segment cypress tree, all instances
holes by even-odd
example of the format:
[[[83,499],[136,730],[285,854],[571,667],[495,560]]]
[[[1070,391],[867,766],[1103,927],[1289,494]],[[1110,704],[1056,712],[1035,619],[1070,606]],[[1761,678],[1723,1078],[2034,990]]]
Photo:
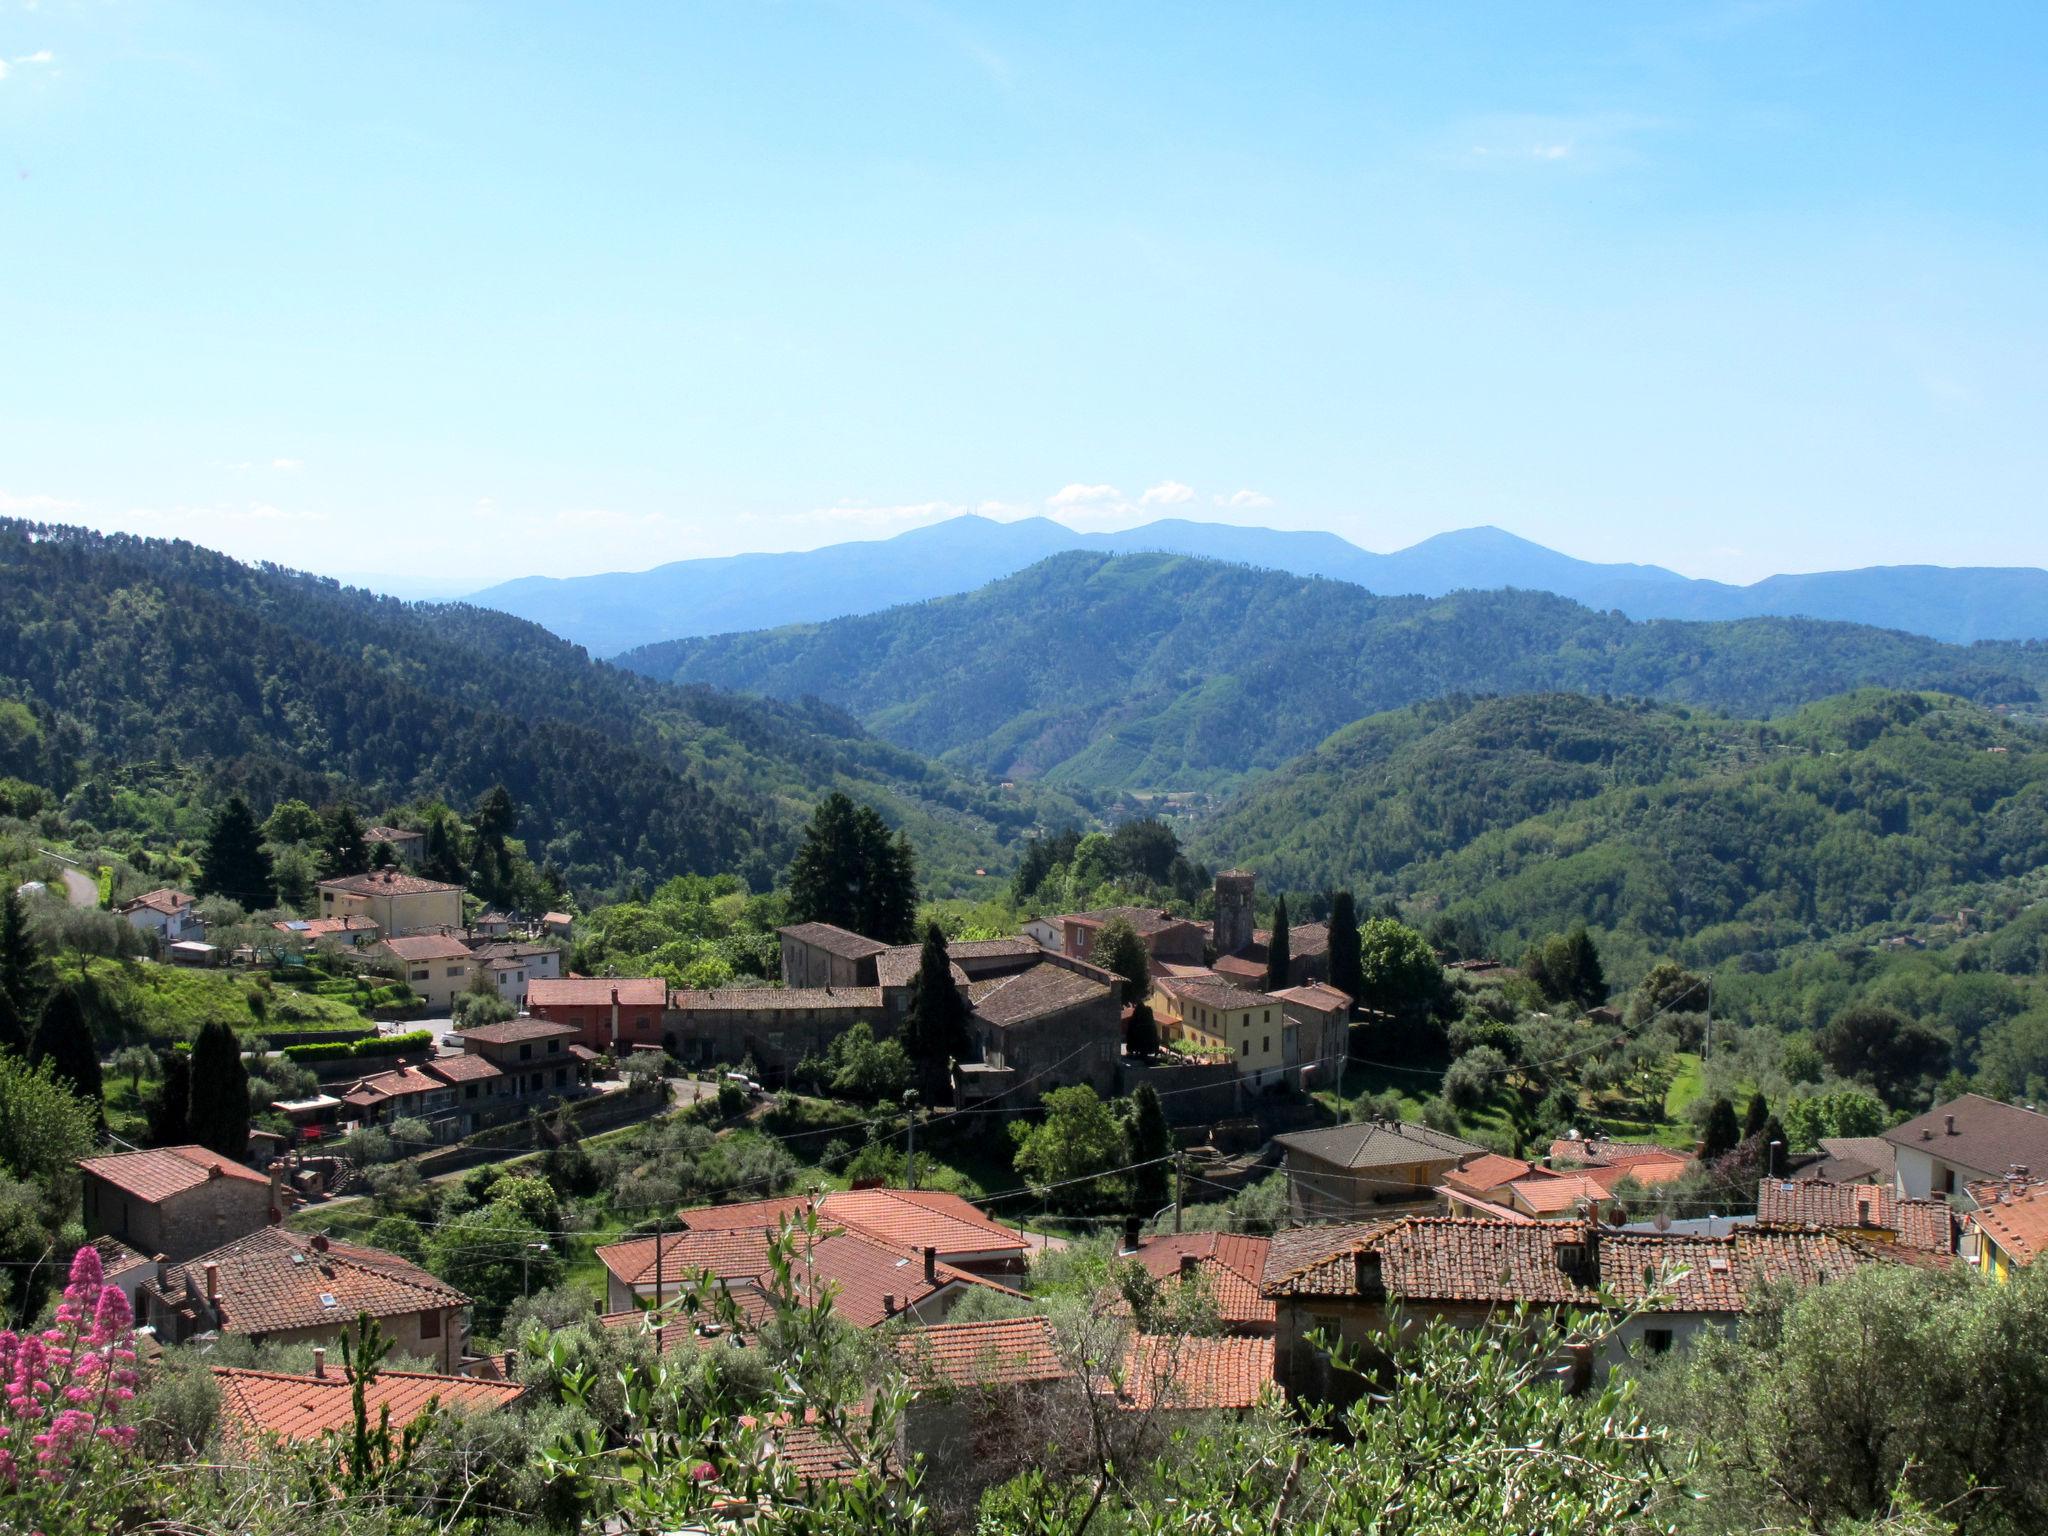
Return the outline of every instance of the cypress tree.
[[[1353,896],[1349,891],[1338,891],[1333,897],[1328,925],[1330,984],[1357,1002],[1363,986],[1360,938]]]
[[[1141,1000],[1133,1006],[1131,1020],[1126,1037],[1127,1049],[1131,1055],[1142,1058],[1157,1056],[1160,1045],[1160,1036],[1156,1018],[1147,1002]]]
[[[1742,1135],[1732,1103],[1726,1097],[1717,1097],[1712,1103],[1703,1129],[1702,1158],[1709,1161],[1720,1157],[1733,1150],[1740,1142]]]
[[[918,970],[910,990],[903,1027],[903,1046],[918,1076],[921,1096],[928,1106],[950,1101],[950,1063],[965,1054],[970,1045],[967,1027],[968,1009],[953,980],[945,935],[936,921],[927,926]]]
[[[1266,989],[1269,993],[1285,990],[1291,986],[1291,941],[1286,902],[1283,895],[1277,902],[1268,949],[1268,962]]]
[[[444,813],[436,813],[428,823],[421,861],[421,872],[428,878],[458,885],[467,885],[467,872],[463,862],[458,833],[450,825],[450,817]]]
[[[1162,1160],[1173,1152],[1172,1138],[1159,1096],[1149,1083],[1141,1083],[1132,1096],[1127,1136],[1130,1163],[1150,1166],[1134,1167],[1131,1176],[1133,1214],[1148,1219],[1171,1201],[1171,1166]]]
[[[28,1054],[30,1041],[19,1012],[11,998],[4,989],[0,989],[0,1055],[10,1054],[24,1056]]]
[[[1741,1134],[1746,1139],[1759,1135],[1764,1129],[1771,1116],[1769,1101],[1761,1090],[1754,1093],[1748,1104]]]
[[[323,836],[323,856],[329,877],[344,877],[365,873],[369,867],[369,852],[365,840],[363,825],[352,808],[345,803],[335,807],[326,819]]]
[[[29,1058],[32,1064],[48,1063],[54,1075],[82,1097],[97,1101],[104,1097],[98,1051],[82,1000],[73,986],[60,986],[52,991],[44,1002],[30,1045]]]
[[[13,1002],[19,1021],[31,1020],[40,1011],[47,985],[47,966],[29,929],[26,903],[17,891],[9,889],[0,900],[0,988]]]
[[[252,911],[274,904],[270,858],[263,846],[260,829],[246,801],[238,794],[231,796],[216,815],[200,859],[200,874],[196,886],[200,893],[224,895]]]
[[[173,1146],[189,1144],[192,1140],[189,1117],[191,1073],[189,1053],[169,1050],[159,1055],[160,1075],[156,1090],[148,1105],[148,1135],[154,1146]]]
[[[215,1020],[203,1026],[193,1045],[190,1063],[189,1133],[193,1141],[225,1156],[240,1160],[246,1156],[249,1130],[248,1078],[234,1031],[226,1024]]]

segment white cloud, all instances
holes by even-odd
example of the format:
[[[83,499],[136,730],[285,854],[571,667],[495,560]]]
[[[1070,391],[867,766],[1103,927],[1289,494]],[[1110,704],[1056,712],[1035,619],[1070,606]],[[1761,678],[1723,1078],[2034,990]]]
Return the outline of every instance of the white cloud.
[[[18,65],[23,64],[44,65],[54,62],[54,53],[48,49],[42,49],[26,55],[17,56],[12,62]]]
[[[1089,485],[1078,483],[1071,483],[1047,498],[1047,504],[1053,508],[1094,507],[1106,503],[1124,503],[1123,493],[1115,487],[1107,484]]]
[[[1276,504],[1273,498],[1257,490],[1247,488],[1238,490],[1226,498],[1219,496],[1213,499],[1216,506],[1244,510],[1255,510],[1269,508]]]
[[[0,489],[0,513],[33,515],[77,511],[81,504],[77,501],[41,494],[33,494],[17,496]]]
[[[304,467],[303,459],[284,457],[272,458],[270,466],[273,470],[288,472],[298,471]]]
[[[1183,483],[1168,480],[1149,488],[1140,496],[1140,505],[1178,505],[1192,500],[1195,494],[1193,488]]]

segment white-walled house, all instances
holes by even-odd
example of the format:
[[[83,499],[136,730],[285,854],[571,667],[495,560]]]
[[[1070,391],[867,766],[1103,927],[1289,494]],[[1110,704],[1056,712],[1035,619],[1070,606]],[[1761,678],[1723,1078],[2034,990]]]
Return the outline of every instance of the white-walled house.
[[[1889,1131],[1883,1137],[1896,1153],[1896,1188],[1906,1199],[1947,1198],[1959,1210],[1975,1209],[1968,1185],[2002,1179],[2017,1170],[2033,1173],[2048,1170],[2048,1115],[1976,1094],[1965,1094]]]

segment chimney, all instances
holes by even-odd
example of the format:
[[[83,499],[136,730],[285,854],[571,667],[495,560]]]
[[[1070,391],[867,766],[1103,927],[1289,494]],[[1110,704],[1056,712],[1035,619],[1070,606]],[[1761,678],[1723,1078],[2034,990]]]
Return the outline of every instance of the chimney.
[[[1128,1254],[1136,1251],[1140,1244],[1140,1219],[1136,1216],[1128,1216],[1123,1224],[1123,1236],[1121,1252]]]
[[[937,1249],[931,1245],[923,1247],[924,1276],[925,1282],[929,1285],[936,1284],[938,1279],[937,1268]]]
[[[1781,1140],[1774,1140],[1769,1143],[1767,1152],[1768,1159],[1767,1170],[1769,1177],[1776,1178],[1780,1176],[1784,1144]]]
[[[610,1028],[612,1049],[616,1052],[620,1037],[620,1014],[619,995],[617,987],[613,986],[610,990]]]
[[[156,1283],[158,1290],[168,1296],[170,1273],[170,1263],[165,1253],[158,1253],[153,1257],[156,1268]]]
[[[313,1375],[317,1378],[324,1379],[326,1374],[326,1348],[317,1346],[312,1350],[313,1360]]]
[[[315,1233],[311,1239],[310,1245],[315,1252],[324,1253],[328,1251],[329,1245],[329,1239],[325,1233]]]
[[[897,1311],[897,1296],[892,1293],[885,1293],[882,1299],[885,1317],[893,1317]]]
[[[1951,1113],[1944,1116],[1944,1122],[1945,1134],[1952,1136],[1956,1134],[1955,1116]]]
[[[1199,1267],[1199,1259],[1195,1254],[1185,1253],[1179,1256],[1178,1267],[1180,1275],[1184,1278],[1193,1275]]]
[[[1381,1255],[1374,1250],[1360,1250],[1354,1254],[1354,1288],[1360,1297],[1366,1299],[1384,1299],[1384,1289],[1382,1282]]]
[[[270,1188],[269,1219],[272,1225],[281,1222],[283,1214],[283,1188],[286,1169],[283,1161],[274,1159],[268,1166]]]
[[[504,1376],[507,1381],[517,1380],[516,1374],[518,1355],[516,1349],[508,1349],[503,1352],[503,1368]]]
[[[211,1305],[217,1304],[218,1298],[219,1266],[214,1262],[207,1262],[204,1267],[206,1301]]]

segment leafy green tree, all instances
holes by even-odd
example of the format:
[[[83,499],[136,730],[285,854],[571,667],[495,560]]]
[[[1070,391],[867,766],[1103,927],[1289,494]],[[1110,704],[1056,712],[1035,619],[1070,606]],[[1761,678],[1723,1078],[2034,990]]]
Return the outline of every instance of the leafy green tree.
[[[1111,971],[1122,979],[1122,1001],[1128,1005],[1143,1001],[1150,994],[1150,956],[1143,939],[1126,919],[1113,916],[1095,932],[1089,957],[1093,963]]]
[[[1741,1130],[1733,1105],[1726,1097],[1716,1097],[1709,1108],[1703,1129],[1701,1157],[1705,1160],[1714,1160],[1734,1150],[1742,1139]]]
[[[249,1128],[248,1075],[233,1028],[218,1020],[203,1025],[194,1042],[190,1057],[188,1132],[192,1141],[224,1156],[239,1160],[247,1155]]]
[[[1268,961],[1266,989],[1269,993],[1285,990],[1291,987],[1291,938],[1286,901],[1283,895],[1277,901],[1268,947]]]
[[[1127,1162],[1132,1168],[1130,1179],[1133,1214],[1149,1219],[1172,1199],[1172,1169],[1165,1160],[1174,1152],[1171,1133],[1159,1095],[1149,1083],[1142,1083],[1130,1097],[1127,1124]]]
[[[1361,943],[1353,895],[1349,890],[1340,890],[1333,894],[1328,925],[1330,985],[1357,1001],[1362,992]]]
[[[48,986],[48,966],[30,930],[26,903],[17,891],[8,888],[0,897],[0,989],[10,997],[21,1020],[31,1019],[39,1012]]]
[[[216,814],[200,856],[200,872],[195,886],[200,895],[224,895],[252,911],[273,905],[274,897],[270,856],[263,845],[261,832],[246,801],[237,793],[227,799]]]
[[[191,1073],[190,1056],[187,1052],[167,1051],[159,1055],[159,1078],[146,1101],[148,1139],[153,1146],[174,1146],[190,1144],[193,1140],[190,1121]]]
[[[1791,1150],[1816,1150],[1824,1138],[1877,1136],[1889,1126],[1891,1117],[1882,1100],[1856,1089],[1840,1089],[1789,1099],[1782,1119]]]
[[[1436,1004],[1443,987],[1442,969],[1422,934],[1395,919],[1378,917],[1369,920],[1360,928],[1360,992],[1358,1001],[1363,1008],[1412,1019],[1429,1012]]]
[[[75,1179],[75,1160],[91,1155],[96,1139],[96,1108],[57,1075],[51,1062],[32,1064],[20,1056],[0,1056],[0,1168],[51,1192]],[[69,1192],[67,1216],[76,1219],[75,1188]]]
[[[1071,1211],[1109,1209],[1120,1203],[1123,1187],[1112,1175],[1122,1164],[1126,1142],[1115,1115],[1091,1087],[1083,1084],[1053,1090],[1042,1098],[1043,1119],[1035,1125],[1013,1121],[1009,1132],[1018,1145],[1014,1160],[1017,1170],[1055,1206]]]
[[[427,1242],[427,1266],[434,1274],[471,1296],[475,1305],[478,1332],[492,1335],[509,1307],[524,1294],[558,1285],[562,1277],[561,1251],[515,1202],[505,1201],[477,1207],[442,1224]]]
[[[1904,1104],[1947,1067],[1951,1051],[1950,1042],[1936,1029],[1885,1006],[1858,1005],[1837,1013],[1817,1035],[1815,1043],[1823,1059],[1840,1077],[1870,1083],[1887,1104]]]
[[[1588,1009],[1604,1003],[1608,994],[1603,965],[1595,944],[1583,923],[1565,933],[1552,936],[1527,950],[1522,963],[1524,972],[1550,1002],[1571,1002]]]
[[[832,1041],[826,1060],[829,1089],[834,1095],[864,1104],[899,1101],[912,1079],[912,1064],[902,1045],[894,1040],[876,1040],[868,1023],[855,1023]]]
[[[369,869],[369,852],[365,839],[365,828],[353,808],[346,803],[339,803],[325,817],[322,833],[322,852],[328,876],[337,878],[362,874]]]
[[[906,836],[891,836],[879,813],[872,806],[858,805],[836,790],[821,803],[806,829],[789,873],[791,921],[830,923],[888,944],[908,943],[915,934],[916,896],[915,859]]]
[[[1706,1010],[1709,984],[1707,978],[1669,961],[1662,961],[1653,967],[1636,990],[1629,1011],[1630,1022],[1635,1023],[1668,1013],[1702,1013]]]
[[[30,1041],[29,1059],[33,1064],[48,1064],[56,1077],[79,1095],[96,1103],[104,1097],[98,1049],[85,1005],[75,985],[59,985],[46,998]]]
[[[380,1217],[369,1230],[366,1240],[368,1246],[400,1256],[416,1264],[424,1264],[426,1257],[426,1235],[419,1222],[410,1216],[395,1213]]]
[[[903,1051],[916,1075],[926,1104],[939,1104],[950,1100],[952,1062],[965,1056],[971,1047],[968,1031],[969,1009],[954,980],[943,929],[935,921],[926,927],[918,971],[912,981],[902,1027]]]
[[[302,800],[293,798],[280,801],[263,824],[263,834],[266,840],[281,847],[313,842],[322,836],[325,824],[315,811]]]

